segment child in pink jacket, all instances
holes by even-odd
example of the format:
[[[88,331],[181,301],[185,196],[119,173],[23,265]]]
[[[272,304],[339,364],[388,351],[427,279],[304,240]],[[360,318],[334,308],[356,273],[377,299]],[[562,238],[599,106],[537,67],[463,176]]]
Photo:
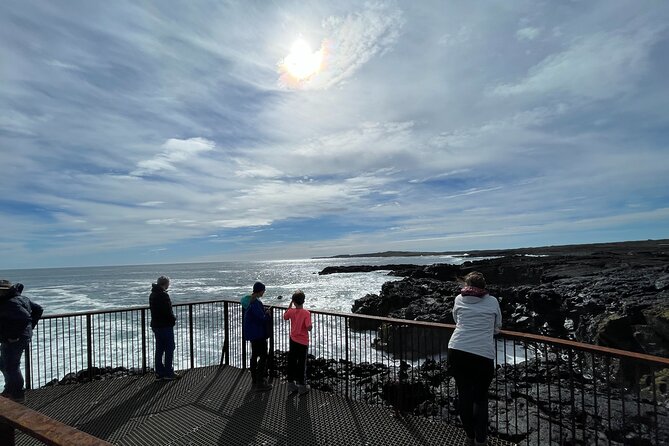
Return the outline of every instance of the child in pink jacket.
[[[288,308],[283,315],[284,320],[290,320],[291,325],[290,332],[290,344],[288,356],[288,389],[289,393],[298,391],[300,395],[307,393],[310,387],[306,385],[306,361],[309,339],[309,332],[312,328],[311,315],[309,311],[304,309],[305,293],[298,289],[293,295]]]

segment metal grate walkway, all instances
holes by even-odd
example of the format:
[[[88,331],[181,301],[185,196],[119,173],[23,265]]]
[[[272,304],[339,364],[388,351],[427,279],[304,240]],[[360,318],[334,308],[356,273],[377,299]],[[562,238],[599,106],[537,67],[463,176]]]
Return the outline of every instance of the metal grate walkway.
[[[463,431],[450,425],[412,416],[396,416],[386,408],[353,401],[331,394],[314,390],[303,396],[288,393],[285,385],[275,380],[273,390],[262,393],[251,392],[250,373],[231,367],[207,367],[185,371],[183,380],[168,382],[155,382],[152,375],[113,379],[82,384],[57,386],[27,392],[26,405],[62,422],[118,445],[291,445],[384,445],[461,445],[465,439]],[[17,445],[31,445],[40,443],[20,433],[17,437]],[[510,444],[491,438],[489,444],[502,446]]]

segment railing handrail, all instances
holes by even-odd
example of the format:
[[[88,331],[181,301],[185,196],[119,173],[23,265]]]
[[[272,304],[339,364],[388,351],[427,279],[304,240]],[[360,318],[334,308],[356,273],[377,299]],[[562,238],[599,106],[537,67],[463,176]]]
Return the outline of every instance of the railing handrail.
[[[501,330],[499,334],[504,338],[529,342],[535,342],[573,349],[589,353],[594,353],[653,364],[663,367],[669,367],[669,358],[662,357],[591,344],[540,335],[506,330]],[[391,323],[428,328],[445,329],[455,330],[455,325],[443,323],[411,320],[369,315],[331,311],[313,310],[309,309],[312,314],[330,315],[363,320],[375,320],[381,323]],[[134,306],[121,309],[100,310],[65,313],[43,316],[43,319],[51,319],[101,314],[118,313],[134,311],[149,310],[150,306]],[[172,307],[186,307],[196,305],[230,302],[240,304],[239,299],[220,299],[196,301],[185,303],[174,303]],[[287,307],[276,305],[266,305],[267,307],[285,310]]]
[[[668,398],[663,382],[669,359],[545,336],[503,330],[494,341],[498,369],[494,375],[493,429],[504,439],[529,445],[562,444],[582,441],[589,445],[604,434],[609,441],[624,442],[630,436],[641,439],[654,437],[654,444],[663,444],[669,437],[667,414],[663,408]],[[312,310],[315,327],[311,349],[316,367],[326,369],[311,377],[317,388],[343,394],[348,398],[387,403],[401,411],[411,411],[449,422],[454,419],[451,407],[457,396],[446,349],[455,325],[322,310]],[[98,375],[138,374],[150,371],[149,356],[155,344],[147,319],[148,305],[46,316],[26,354],[26,387],[32,382],[31,373],[36,371],[37,385],[97,379]],[[238,297],[222,298],[174,303],[174,311],[177,318],[175,364],[179,370],[215,364],[246,368],[249,362],[247,342],[243,341],[243,311]],[[268,368],[272,377],[285,377],[290,325],[281,318],[289,299],[281,300],[267,296],[264,300],[273,311],[269,342]]]
[[[15,444],[13,430],[18,429],[30,436],[39,440],[46,445],[55,446],[112,446],[112,444],[47,416],[41,413],[6,398],[0,397],[0,437],[11,445]]]

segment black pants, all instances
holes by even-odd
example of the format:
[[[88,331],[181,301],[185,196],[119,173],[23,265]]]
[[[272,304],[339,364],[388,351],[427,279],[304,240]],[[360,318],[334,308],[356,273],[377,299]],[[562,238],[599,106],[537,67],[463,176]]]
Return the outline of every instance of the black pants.
[[[455,379],[459,397],[459,413],[466,435],[470,438],[475,438],[477,442],[483,442],[487,439],[488,416],[488,390],[494,374],[494,361],[488,358],[455,349],[448,349],[448,359],[451,372]]]
[[[290,339],[287,369],[288,381],[291,381],[304,386],[306,382],[306,361],[308,346],[296,342]]]
[[[252,383],[261,383],[266,378],[267,372],[267,361],[268,351],[267,353],[268,346],[267,339],[251,340],[251,348],[250,369],[252,376]]]

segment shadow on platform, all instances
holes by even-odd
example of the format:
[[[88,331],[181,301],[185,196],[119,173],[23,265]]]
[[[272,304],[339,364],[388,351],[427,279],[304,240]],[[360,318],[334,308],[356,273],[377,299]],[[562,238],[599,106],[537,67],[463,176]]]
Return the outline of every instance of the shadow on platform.
[[[273,389],[267,393],[251,391],[250,373],[231,367],[206,367],[185,371],[183,379],[176,381],[155,381],[152,375],[119,378],[76,385],[56,386],[27,392],[26,405],[64,423],[118,445],[204,445],[292,445],[459,445],[465,440],[462,430],[451,425],[413,416],[396,416],[392,410],[346,399],[329,393],[313,390],[304,395],[289,394],[286,385],[275,380]],[[40,443],[20,433],[16,444],[26,446]],[[492,438],[491,445],[509,444]]]

